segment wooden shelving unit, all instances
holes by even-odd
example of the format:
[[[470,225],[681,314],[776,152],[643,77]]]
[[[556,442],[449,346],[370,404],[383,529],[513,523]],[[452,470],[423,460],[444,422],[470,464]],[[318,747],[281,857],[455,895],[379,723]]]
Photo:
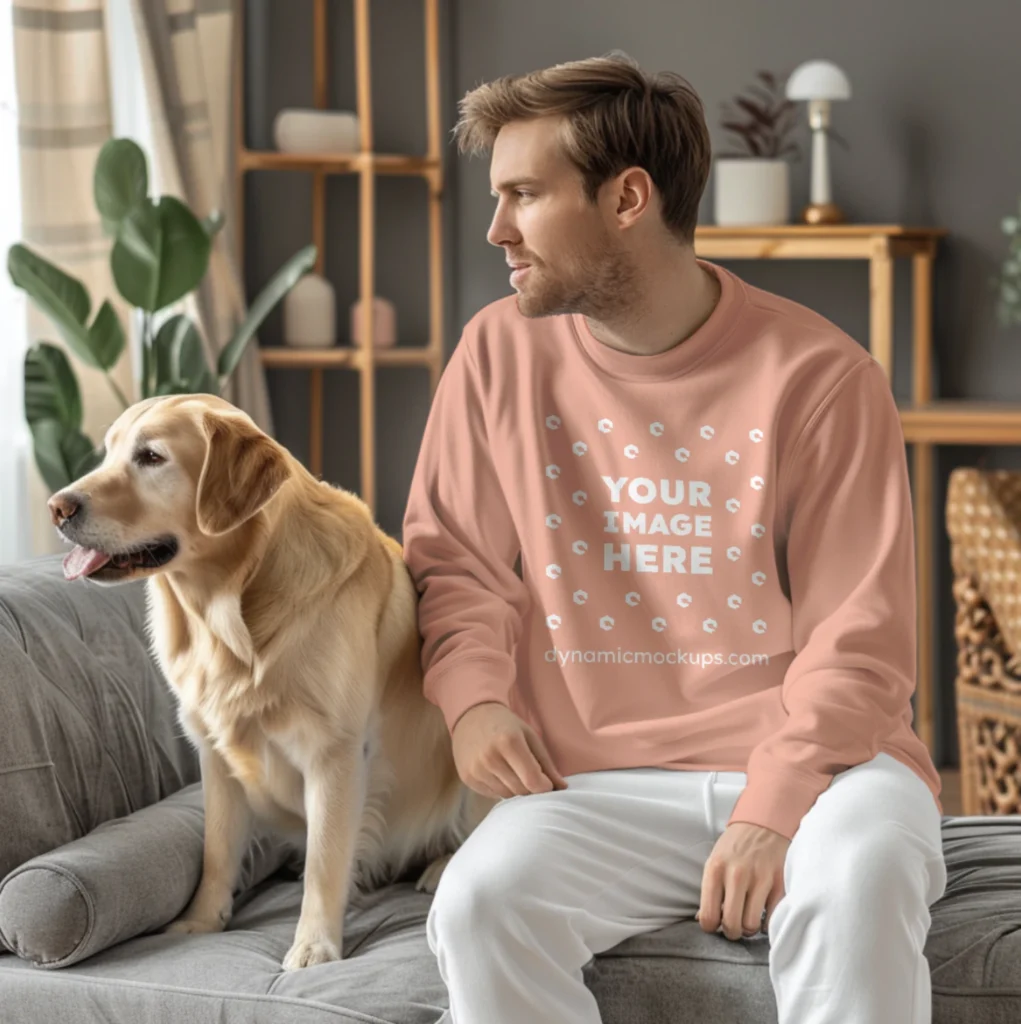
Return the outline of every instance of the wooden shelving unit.
[[[920,405],[900,405],[900,416],[906,440],[910,443],[977,445],[1021,445],[1021,405],[995,402],[979,402],[968,400],[942,400]]]
[[[946,235],[945,229],[891,225],[788,225],[758,228],[699,227],[696,232],[695,251],[705,259],[868,259],[870,266],[870,325],[869,350],[893,381],[894,258],[910,257],[913,269],[912,330],[912,393],[908,402],[898,404],[905,440],[913,446],[913,497],[918,593],[918,671],[915,727],[931,752],[934,745],[934,687],[933,656],[935,597],[933,585],[934,531],[934,445],[1021,445],[1021,404],[932,399],[932,274],[938,240]]]
[[[319,252],[315,272],[322,274],[326,256],[326,180],[329,175],[352,174],[359,176],[360,192],[359,229],[359,289],[364,315],[361,344],[306,350],[285,346],[261,348],[261,361],[267,369],[298,369],[310,371],[309,420],[309,470],[318,476],[322,473],[323,441],[323,376],[328,369],[349,369],[360,374],[360,414],[361,498],[376,512],[375,367],[423,366],[429,370],[430,395],[434,395],[444,366],[443,331],[442,199],[444,188],[440,132],[439,31],[438,0],[424,0],[427,151],[424,155],[374,153],[371,86],[369,0],[354,0],[356,96],[360,133],[359,152],[351,154],[286,153],[248,150],[244,136],[244,31],[240,25],[235,65],[235,119],[238,251],[243,254],[244,192],[246,174],[253,171],[299,171],[312,175],[310,235]],[[375,178],[380,175],[422,176],[428,184],[429,222],[429,336],[425,344],[375,348],[371,312],[375,286]],[[315,108],[328,107],[330,65],[327,29],[327,0],[306,0],[313,8],[312,64]]]

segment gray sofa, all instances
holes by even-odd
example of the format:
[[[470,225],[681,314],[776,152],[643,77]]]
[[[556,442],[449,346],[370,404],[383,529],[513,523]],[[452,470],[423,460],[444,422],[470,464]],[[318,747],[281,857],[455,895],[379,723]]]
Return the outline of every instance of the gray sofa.
[[[169,937],[155,930],[181,910],[199,876],[201,842],[201,796],[195,757],[177,727],[170,695],[146,648],[140,584],[111,589],[63,582],[57,557],[0,569],[0,897],[0,1024],[90,1024],[146,1021],[155,1024],[339,1024],[435,1024],[446,1008],[446,995],[423,931],[431,897],[415,892],[410,878],[354,901],[348,913],[343,961],[286,974],[279,965],[292,939],[302,893],[293,850],[268,836],[253,839],[234,918],[225,934]],[[1006,1024],[1021,1021],[1021,818],[945,818],[943,827],[950,883],[933,912],[929,944],[935,1024]],[[734,944],[687,921],[631,940],[594,959],[585,970],[608,1024],[653,1024],[776,1021],[764,937]]]

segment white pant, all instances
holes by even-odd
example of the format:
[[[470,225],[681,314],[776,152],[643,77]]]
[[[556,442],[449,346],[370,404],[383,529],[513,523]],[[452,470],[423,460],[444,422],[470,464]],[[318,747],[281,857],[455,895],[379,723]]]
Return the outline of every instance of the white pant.
[[[510,798],[497,805],[451,860],[442,877],[427,922],[428,939],[449,992],[451,1008],[442,1021],[461,1024],[600,1024],[598,1005],[582,979],[582,968],[593,956],[634,935],[693,917],[700,903],[703,868],[746,781],[746,774],[637,768],[571,775],[566,790]],[[781,1024],[930,1024],[932,984],[923,951],[930,923],[929,907],[942,895],[946,882],[938,807],[924,783],[908,768],[882,752],[874,759],[838,774],[805,816],[789,847],[784,870],[785,896],[775,908],[769,924],[769,970]]]

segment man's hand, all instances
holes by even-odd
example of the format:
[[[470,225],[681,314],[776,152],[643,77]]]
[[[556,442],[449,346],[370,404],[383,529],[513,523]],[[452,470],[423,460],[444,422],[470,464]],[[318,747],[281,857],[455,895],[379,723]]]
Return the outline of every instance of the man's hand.
[[[724,935],[731,940],[753,936],[761,930],[767,931],[773,910],[784,894],[783,870],[790,840],[769,828],[742,822],[736,822],[726,827],[705,864],[702,883],[700,910],[695,914],[704,931],[714,933],[722,926]]]
[[[557,770],[543,743],[536,732],[503,704],[487,702],[472,707],[457,720],[452,733],[453,753],[456,767],[462,780],[468,787],[484,796],[495,799],[567,788],[567,783]]]

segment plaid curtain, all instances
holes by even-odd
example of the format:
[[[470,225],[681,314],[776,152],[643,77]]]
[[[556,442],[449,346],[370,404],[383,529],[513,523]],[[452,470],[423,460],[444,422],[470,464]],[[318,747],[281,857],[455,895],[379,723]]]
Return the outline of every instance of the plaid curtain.
[[[130,332],[130,308],[118,297],[109,268],[110,240],[104,236],[92,193],[95,161],[103,144],[113,135],[108,59],[109,33],[104,0],[14,0],[13,25],[23,224],[24,242],[83,282],[96,309],[108,297]],[[226,227],[219,233],[202,287],[183,303],[200,326],[211,367],[245,314],[245,296],[232,242],[232,48],[238,41],[232,0],[131,0],[133,39],[115,39],[112,45],[137,45],[153,140],[147,156],[162,193],[179,196],[201,217],[218,208],[226,216]],[[122,408],[104,374],[82,364],[68,351],[82,390],[85,431],[97,445]],[[225,390],[225,397],[247,411],[266,432],[273,433],[265,376],[253,340]],[[28,490],[33,552],[40,553],[64,549],[50,524],[45,502],[49,492],[32,463]],[[28,339],[64,344],[46,318],[28,302]],[[132,400],[138,395],[129,345],[112,374],[122,392]]]
[[[103,0],[17,0],[13,7],[13,37],[21,181],[22,237],[26,244],[83,282],[96,309],[108,297],[128,329],[127,308],[118,298],[109,267],[109,239],[104,237],[92,194],[93,170],[98,153],[112,129]],[[82,390],[85,431],[97,446],[122,407],[102,373],[83,365],[68,351]],[[32,464],[29,485],[29,504],[33,551],[39,553],[64,549],[50,524],[45,502],[49,492]],[[29,341],[42,340],[64,345],[49,321],[29,302],[27,308]],[[126,351],[112,373],[125,396],[135,393],[130,356]]]

